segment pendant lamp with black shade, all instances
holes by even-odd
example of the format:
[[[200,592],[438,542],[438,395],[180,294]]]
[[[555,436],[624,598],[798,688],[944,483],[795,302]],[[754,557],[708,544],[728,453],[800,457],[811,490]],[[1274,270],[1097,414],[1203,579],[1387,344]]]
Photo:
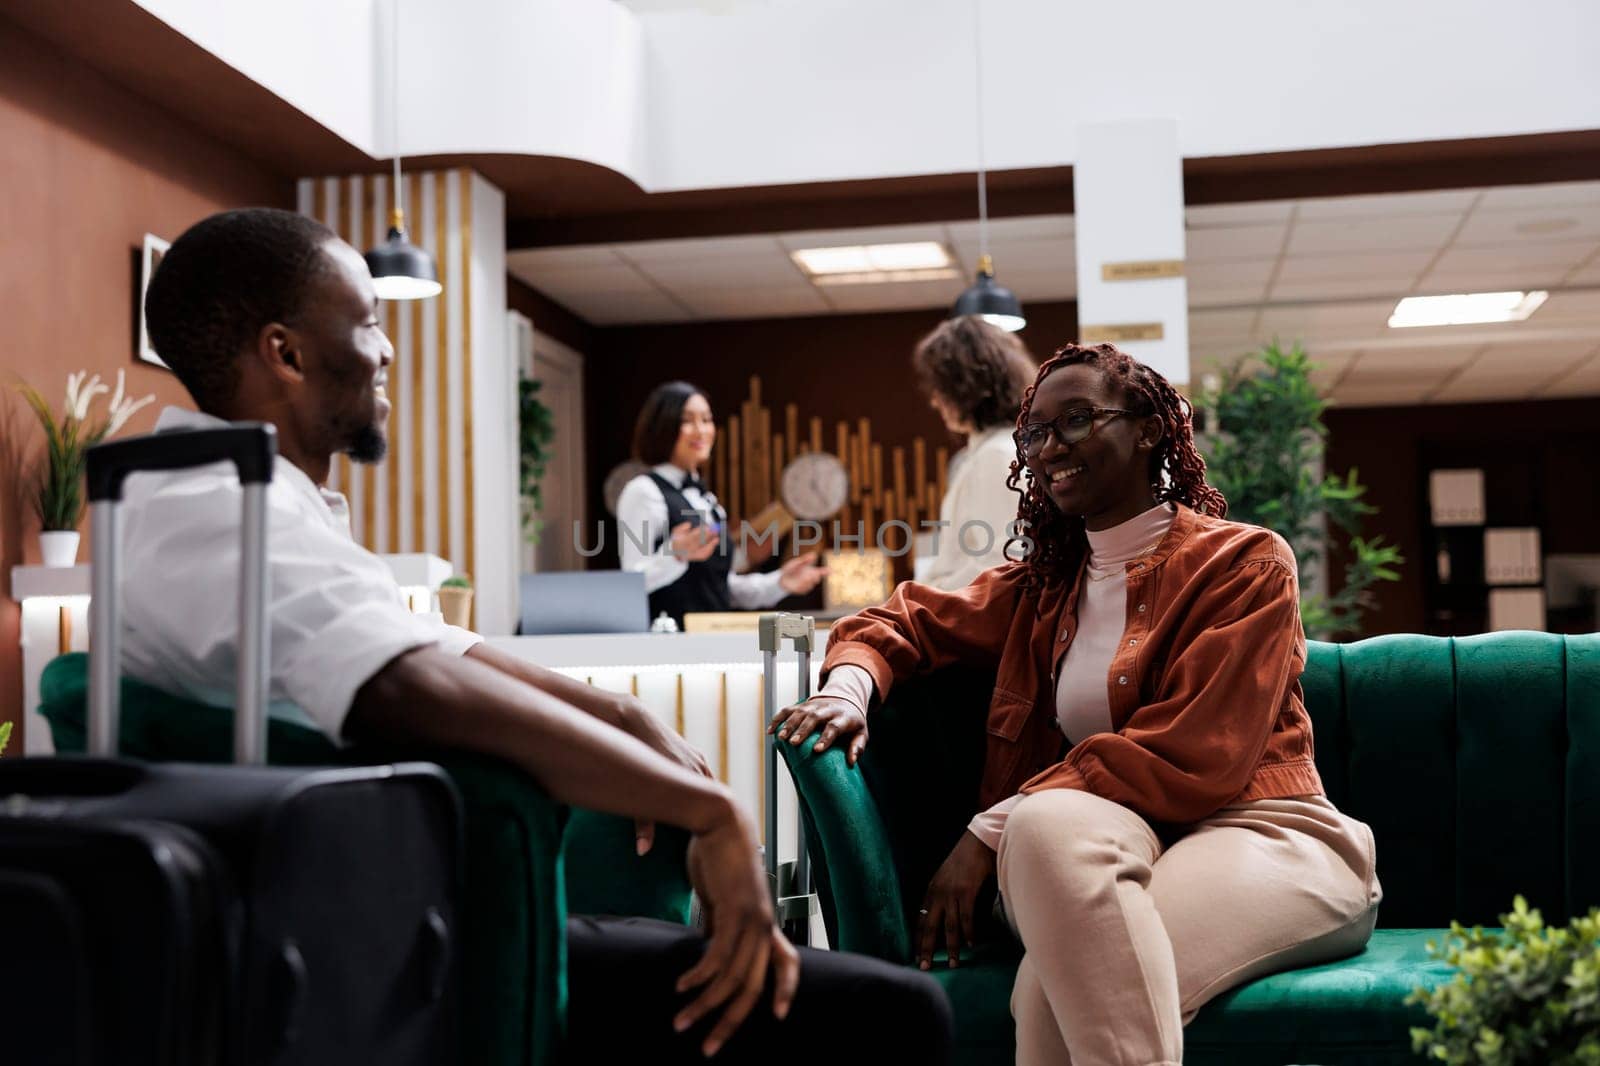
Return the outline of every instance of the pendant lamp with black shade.
[[[989,251],[986,175],[984,147],[983,67],[982,62],[982,23],[979,0],[972,0],[974,32],[977,151],[978,161],[977,172],[979,211],[979,237],[980,251],[975,282],[959,296],[948,317],[976,315],[992,325],[1009,332],[1021,330],[1027,322],[1019,300],[1011,291],[996,282],[992,256]]]
[[[408,241],[405,228],[399,147],[399,0],[395,0],[392,11],[390,64],[393,167],[393,208],[386,240],[364,254],[373,279],[375,293],[380,300],[412,300],[437,296],[442,290],[432,258],[425,250]]]

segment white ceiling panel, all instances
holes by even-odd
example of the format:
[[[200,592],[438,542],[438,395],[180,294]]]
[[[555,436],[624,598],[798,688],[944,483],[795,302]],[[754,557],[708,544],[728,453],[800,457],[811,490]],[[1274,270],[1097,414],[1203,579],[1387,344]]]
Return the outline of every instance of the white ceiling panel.
[[[1563,241],[1559,242],[1542,242],[1496,247],[1453,247],[1442,253],[1433,270],[1444,275],[1479,270],[1488,273],[1503,273],[1519,270],[1537,271],[1542,278],[1554,270],[1564,275],[1596,252],[1600,244],[1594,241]]]
[[[618,244],[612,247],[626,260],[643,265],[663,260],[706,259],[733,257],[748,258],[787,254],[772,235],[755,235],[681,240],[667,240]]]
[[[1354,218],[1320,221],[1299,221],[1294,225],[1286,252],[1291,256],[1303,256],[1381,251],[1428,251],[1438,249],[1460,223],[1460,215],[1398,215],[1385,218]]]
[[[1231,286],[1198,290],[1191,286],[1188,295],[1188,303],[1191,308],[1230,308],[1248,305],[1258,305],[1264,300],[1266,287],[1263,283],[1249,286]]]
[[[1600,285],[1600,254],[1585,263],[1580,265],[1571,272],[1565,280],[1565,284],[1578,285]]]
[[[780,234],[776,237],[785,249],[794,250],[807,248],[902,243],[945,240],[944,223],[923,223],[912,225],[861,227],[838,230],[796,232]]]
[[[1291,256],[1284,259],[1279,274],[1280,280],[1291,283],[1335,279],[1373,279],[1389,286],[1399,282],[1410,283],[1430,262],[1434,253],[1430,251],[1399,251],[1355,254],[1344,254],[1302,257]]]
[[[1185,209],[1186,222],[1190,228],[1207,228],[1248,226],[1278,224],[1288,221],[1294,209],[1295,201],[1264,201],[1248,203],[1194,206]]]
[[[1363,351],[1358,366],[1392,371],[1447,370],[1459,369],[1471,363],[1484,346],[1480,344],[1465,344],[1430,347],[1374,349]]]
[[[1568,206],[1578,207],[1600,205],[1600,182],[1552,183],[1498,187],[1486,190],[1478,206],[1478,211],[1493,211],[1530,208],[1539,209]]]
[[[674,291],[720,287],[811,288],[811,282],[785,254],[775,253],[760,257],[713,256],[696,259],[653,260],[640,264],[640,268],[660,285]]]
[[[1412,215],[1434,215],[1457,214],[1467,210],[1478,196],[1478,189],[1431,192],[1420,192],[1309,199],[1299,203],[1300,220],[1379,218]]]
[[[534,275],[542,275],[554,270],[584,269],[619,265],[621,261],[617,257],[611,246],[568,246],[508,251],[507,256],[508,268],[514,275],[526,270]]]
[[[832,309],[818,291],[810,285],[776,288],[740,288],[731,287],[674,293],[697,317],[712,320],[813,315],[826,313]]]
[[[1541,389],[1541,396],[1562,397],[1600,396],[1600,353],[1598,353],[1569,372],[1550,382]]]
[[[1259,350],[1261,345],[1250,337],[1233,337],[1235,338],[1201,339],[1190,338],[1191,365],[1198,371],[1203,368],[1231,364],[1241,358]]]
[[[542,275],[536,286],[553,299],[563,303],[582,298],[592,306],[594,300],[614,296],[620,301],[639,293],[653,293],[658,291],[651,281],[632,267],[619,265],[611,267],[563,270]]]
[[[652,289],[624,294],[584,294],[570,300],[564,299],[560,301],[582,317],[598,325],[623,325],[665,323],[688,321],[694,318],[685,308],[664,293]]]
[[[1490,344],[1468,370],[1471,375],[1481,377],[1524,375],[1551,375],[1571,370],[1597,348],[1593,341],[1567,341],[1517,344]]]
[[[1271,276],[1277,264],[1276,260],[1268,258],[1251,260],[1215,260],[1187,263],[1185,269],[1191,294],[1196,290],[1233,287],[1264,286]]]
[[[966,282],[957,280],[942,282],[929,282],[849,285],[829,286],[827,301],[838,310],[852,312],[903,310],[941,307],[953,303],[963,290]]]
[[[1044,215],[1006,218],[991,218],[988,225],[991,242],[1007,240],[1036,240],[1066,238],[1070,239],[1075,234],[1075,218],[1070,215]],[[979,236],[979,224],[977,219],[947,222],[945,228],[950,238],[955,241],[977,243]]]
[[[1600,247],[1600,203],[1592,207],[1547,208],[1535,210],[1478,211],[1473,213],[1456,237],[1454,244],[1458,246],[1521,244],[1576,241],[1587,238],[1594,242],[1593,247]]]
[[[1312,362],[1311,378],[1316,385],[1325,390],[1331,387],[1341,379],[1355,359],[1354,355],[1319,356]]]
[[[1192,311],[1189,317],[1189,331],[1191,339],[1199,337],[1204,338],[1244,337],[1250,335],[1257,313],[1254,308],[1241,310],[1209,311]]]
[[[1281,251],[1286,227],[1282,225],[1253,225],[1210,229],[1192,229],[1186,232],[1186,258],[1191,263],[1215,260],[1268,258],[1277,256]]]
[[[1296,338],[1304,339],[1365,337],[1381,335],[1387,328],[1387,319],[1393,308],[1392,303],[1386,300],[1324,305],[1306,305],[1294,307],[1269,307],[1263,309],[1257,334],[1261,336],[1279,336],[1287,341]]]
[[[1298,301],[1310,302],[1359,298],[1386,299],[1392,304],[1412,290],[1412,279],[1384,279],[1362,278],[1329,279],[1320,281],[1288,282],[1280,279],[1273,285],[1268,298],[1275,303]]]
[[[996,276],[1003,280],[1011,270],[1037,271],[1046,270],[1075,275],[1075,247],[1069,238],[991,241],[990,251],[994,261]],[[965,277],[975,272],[979,251],[977,241],[959,241],[952,250],[956,256],[956,265]]]
[[[1333,391],[1330,399],[1335,405],[1346,407],[1410,406],[1420,404],[1432,390],[1432,386],[1393,386],[1389,385],[1367,386],[1355,386],[1342,381]]]
[[[1340,388],[1349,387],[1358,389],[1382,387],[1390,387],[1398,389],[1437,388],[1451,375],[1455,373],[1457,368],[1444,366],[1428,367],[1394,367],[1372,358],[1372,353],[1364,353],[1347,368],[1339,383]]]
[[[1546,326],[1558,323],[1563,324],[1589,322],[1600,323],[1600,288],[1582,291],[1553,292],[1527,321]]]
[[[1527,399],[1534,395],[1540,381],[1526,377],[1515,379],[1492,378],[1488,379],[1471,379],[1463,377],[1449,381],[1428,396],[1431,402],[1461,403],[1470,402],[1518,401]]]

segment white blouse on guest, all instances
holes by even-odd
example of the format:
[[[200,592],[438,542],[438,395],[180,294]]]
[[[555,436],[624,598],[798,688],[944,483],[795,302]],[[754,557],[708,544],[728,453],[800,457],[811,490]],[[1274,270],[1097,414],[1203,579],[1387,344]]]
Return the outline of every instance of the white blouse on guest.
[[[1093,734],[1112,731],[1109,706],[1110,664],[1126,629],[1126,568],[1133,560],[1154,550],[1169,529],[1176,510],[1165,502],[1125,522],[1105,530],[1087,532],[1090,551],[1077,604],[1078,629],[1061,662],[1056,691],[1057,724],[1071,745]],[[993,850],[997,851],[1007,815],[1023,799],[1019,793],[976,815],[967,828]]]

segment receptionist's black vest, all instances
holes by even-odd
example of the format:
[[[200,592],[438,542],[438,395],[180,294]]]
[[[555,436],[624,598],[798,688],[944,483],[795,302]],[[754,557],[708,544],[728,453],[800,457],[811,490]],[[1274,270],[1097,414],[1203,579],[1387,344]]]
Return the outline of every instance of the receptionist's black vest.
[[[722,526],[721,547],[705,560],[689,563],[687,571],[674,582],[649,593],[649,612],[652,620],[665,611],[682,630],[684,613],[728,611],[732,606],[728,580],[732,564],[725,512],[719,504],[712,504],[716,519]],[[682,492],[658,474],[652,472],[647,475],[656,485],[665,499],[668,515],[667,532],[654,539],[653,549],[659,549],[670,537],[670,529],[685,522],[697,527],[705,523],[702,514],[689,504]]]

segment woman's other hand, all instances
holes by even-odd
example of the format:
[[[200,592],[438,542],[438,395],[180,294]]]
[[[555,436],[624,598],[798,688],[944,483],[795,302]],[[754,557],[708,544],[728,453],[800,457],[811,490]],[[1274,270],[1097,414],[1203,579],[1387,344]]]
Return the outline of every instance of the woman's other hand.
[[[996,853],[970,832],[965,832],[931,880],[919,912],[916,935],[916,959],[921,969],[930,970],[934,953],[941,939],[947,949],[948,965],[952,968],[959,966],[959,952],[964,945],[974,945],[979,893],[996,872]]]
[[[785,562],[780,569],[779,585],[790,595],[802,595],[810,593],[828,572],[827,568],[818,564],[818,556],[815,552],[797,556]]]

